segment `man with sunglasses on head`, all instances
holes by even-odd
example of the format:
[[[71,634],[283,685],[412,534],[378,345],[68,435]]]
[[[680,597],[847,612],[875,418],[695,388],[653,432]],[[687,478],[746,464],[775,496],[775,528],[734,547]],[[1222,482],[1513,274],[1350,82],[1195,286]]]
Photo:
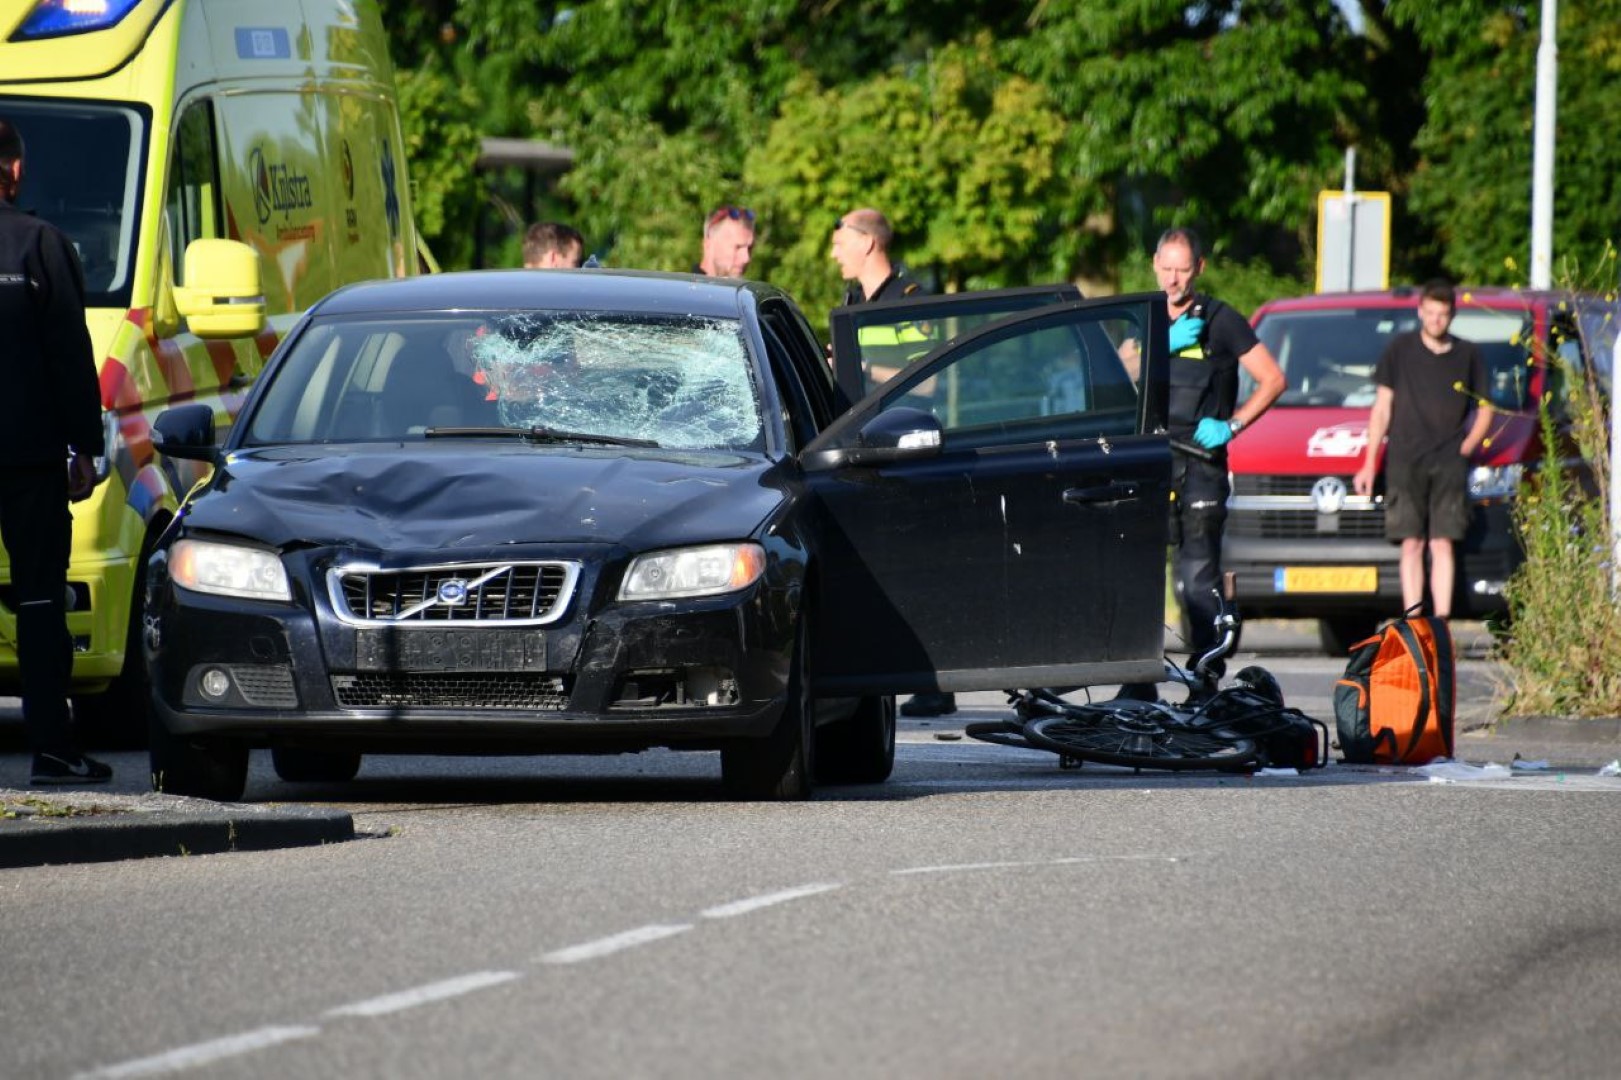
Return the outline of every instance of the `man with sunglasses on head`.
[[[751,209],[730,205],[723,205],[714,210],[706,219],[703,234],[702,258],[693,272],[709,276],[724,277],[743,277],[750,263],[755,237],[755,214]]]
[[[844,215],[835,223],[832,241],[832,257],[838,262],[842,276],[848,284],[843,301],[845,305],[896,299],[918,293],[922,286],[906,277],[905,271],[894,266],[888,254],[894,230],[883,214],[876,209],[861,208]]]

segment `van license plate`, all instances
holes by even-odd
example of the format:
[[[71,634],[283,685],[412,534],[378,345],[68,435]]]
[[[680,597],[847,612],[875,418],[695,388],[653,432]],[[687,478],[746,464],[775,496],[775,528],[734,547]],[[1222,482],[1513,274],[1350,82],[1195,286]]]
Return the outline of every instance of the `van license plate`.
[[[1278,567],[1274,573],[1274,592],[1281,593],[1375,593],[1378,586],[1378,568],[1371,566],[1353,566],[1349,567]]]

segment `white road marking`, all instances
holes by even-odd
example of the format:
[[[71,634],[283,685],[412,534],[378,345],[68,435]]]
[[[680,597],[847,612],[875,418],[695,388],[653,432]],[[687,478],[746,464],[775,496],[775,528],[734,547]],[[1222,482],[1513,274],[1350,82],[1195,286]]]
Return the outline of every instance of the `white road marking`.
[[[705,918],[718,919],[738,916],[777,904],[827,892],[842,887],[841,883],[816,883],[744,899],[706,909],[700,913]]]
[[[572,964],[599,958],[621,950],[660,940],[692,929],[693,923],[678,924],[651,924],[592,941],[546,953],[540,957],[541,962],[555,964]]]
[[[319,1034],[320,1028],[311,1026],[271,1026],[180,1048],[158,1055],[103,1067],[77,1075],[74,1080],[118,1080],[122,1078],[151,1076],[204,1066],[232,1057]]]
[[[1001,861],[961,864],[945,864],[897,869],[889,872],[893,876],[959,872],[998,869],[1061,865],[1075,865],[1092,863],[1137,861],[1175,863],[1180,861],[1187,856],[1158,854],[1139,855],[1109,855],[1064,857],[1036,860]]]
[[[331,1009],[322,1015],[329,1017],[355,1016],[360,1017],[374,1017],[401,1011],[421,1005],[441,1001],[523,977],[521,973],[512,971],[488,971],[461,976]]]

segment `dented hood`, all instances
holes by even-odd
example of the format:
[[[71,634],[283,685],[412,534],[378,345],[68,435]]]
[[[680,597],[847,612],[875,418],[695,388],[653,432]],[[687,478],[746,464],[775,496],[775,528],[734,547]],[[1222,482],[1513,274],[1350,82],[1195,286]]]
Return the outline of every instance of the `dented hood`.
[[[377,550],[486,550],[512,544],[561,543],[623,544],[634,550],[749,537],[783,499],[782,471],[762,455],[644,451],[459,442],[442,444],[280,448],[234,452],[184,512],[186,529],[238,535],[273,546],[338,546]]]

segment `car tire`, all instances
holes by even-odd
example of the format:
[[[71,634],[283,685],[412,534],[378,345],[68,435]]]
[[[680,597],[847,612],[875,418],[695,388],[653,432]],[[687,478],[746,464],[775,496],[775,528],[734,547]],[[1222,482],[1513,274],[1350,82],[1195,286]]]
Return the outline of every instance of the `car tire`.
[[[1326,655],[1337,657],[1346,657],[1356,643],[1374,634],[1378,627],[1379,620],[1377,616],[1357,614],[1319,618],[1318,623],[1319,646]]]
[[[154,791],[226,802],[239,802],[245,790],[249,755],[247,744],[228,740],[208,740],[170,733],[162,722],[154,717],[150,727],[149,746],[152,786]]]
[[[809,643],[808,618],[802,615],[799,621],[785,706],[771,734],[763,738],[740,739],[721,749],[722,784],[732,798],[749,801],[795,801],[809,798],[813,787],[812,778],[815,770],[814,701],[809,692]]]
[[[272,762],[275,773],[282,781],[341,783],[353,780],[361,767],[362,755],[357,752],[327,751],[301,748],[277,747],[272,749]]]
[[[892,695],[861,697],[851,717],[816,730],[816,780],[834,783],[870,784],[883,782],[891,775],[894,763],[896,732],[896,703]]]

